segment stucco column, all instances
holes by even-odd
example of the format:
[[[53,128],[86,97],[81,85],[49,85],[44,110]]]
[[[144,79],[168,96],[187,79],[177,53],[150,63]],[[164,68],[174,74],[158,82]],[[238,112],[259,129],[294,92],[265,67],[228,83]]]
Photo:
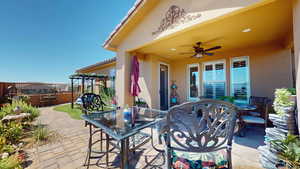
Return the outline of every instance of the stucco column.
[[[120,51],[117,52],[116,71],[116,79],[115,81],[116,85],[115,87],[116,91],[116,95],[118,106],[124,107],[127,103],[129,106],[133,104],[133,99],[129,92],[130,86],[130,79],[131,63],[131,59],[132,57],[127,53],[123,51],[124,52]]]
[[[297,98],[298,110],[300,107],[300,58],[299,60],[300,56],[300,1],[298,0],[294,0],[293,11],[293,21],[294,39],[294,43],[295,61],[295,66],[296,80]],[[298,113],[298,124],[300,121],[300,113]],[[300,132],[300,125],[298,125],[298,128]]]

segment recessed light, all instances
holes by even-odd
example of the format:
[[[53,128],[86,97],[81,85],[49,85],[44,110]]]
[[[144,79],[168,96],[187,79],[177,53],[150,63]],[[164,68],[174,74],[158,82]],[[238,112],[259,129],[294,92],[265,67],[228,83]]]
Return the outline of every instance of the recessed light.
[[[172,48],[169,50],[173,51],[176,51],[176,48]]]
[[[251,29],[249,28],[245,29],[241,32],[248,33],[246,32],[251,32]]]

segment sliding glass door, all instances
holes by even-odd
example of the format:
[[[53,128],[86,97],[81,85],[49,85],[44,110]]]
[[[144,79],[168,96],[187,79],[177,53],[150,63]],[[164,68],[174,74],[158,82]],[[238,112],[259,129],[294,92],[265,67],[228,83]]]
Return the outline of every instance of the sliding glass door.
[[[238,57],[236,58],[232,58],[231,63],[231,96],[233,96],[235,97],[237,102],[244,103],[248,102],[248,100],[250,96],[250,87],[249,68],[249,61],[248,57]]]
[[[206,98],[210,98],[215,99],[226,95],[226,71],[225,60],[221,60],[223,61],[208,62],[203,64],[203,96]]]

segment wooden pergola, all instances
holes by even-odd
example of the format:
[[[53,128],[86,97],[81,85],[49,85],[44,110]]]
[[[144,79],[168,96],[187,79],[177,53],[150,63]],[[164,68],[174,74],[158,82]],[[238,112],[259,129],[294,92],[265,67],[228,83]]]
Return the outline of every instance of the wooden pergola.
[[[71,81],[71,94],[72,92],[71,99],[72,97],[71,103],[71,107],[74,108],[74,80],[81,80],[81,85],[82,83],[81,90],[81,94],[85,93],[84,92],[85,87],[85,83],[86,81],[90,81],[91,89],[92,94],[94,91],[94,81],[98,80],[103,82],[104,86],[104,88],[107,88],[107,81],[109,78],[109,76],[101,74],[95,74],[79,73],[75,73],[77,74],[70,75],[69,78]]]

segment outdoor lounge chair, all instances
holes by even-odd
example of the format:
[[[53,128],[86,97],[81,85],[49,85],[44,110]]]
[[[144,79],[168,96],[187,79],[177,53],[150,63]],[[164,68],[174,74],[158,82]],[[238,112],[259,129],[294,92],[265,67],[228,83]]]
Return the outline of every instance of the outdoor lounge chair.
[[[231,154],[233,133],[236,122],[237,109],[233,104],[218,100],[204,99],[200,101],[184,103],[173,107],[169,110],[166,121],[166,130],[164,135],[164,139],[166,144],[166,150],[167,168],[184,169],[217,168],[232,168],[231,159]],[[200,109],[202,113],[202,117],[198,117],[197,113]]]
[[[255,105],[257,107],[256,110],[252,111],[248,111],[242,112],[242,114],[240,118],[241,120],[241,128],[242,128],[246,127],[244,126],[248,124],[254,125],[252,124],[262,125],[266,128],[268,124],[268,117],[270,100],[266,97],[261,97],[251,96],[249,100],[249,104],[251,105]]]

